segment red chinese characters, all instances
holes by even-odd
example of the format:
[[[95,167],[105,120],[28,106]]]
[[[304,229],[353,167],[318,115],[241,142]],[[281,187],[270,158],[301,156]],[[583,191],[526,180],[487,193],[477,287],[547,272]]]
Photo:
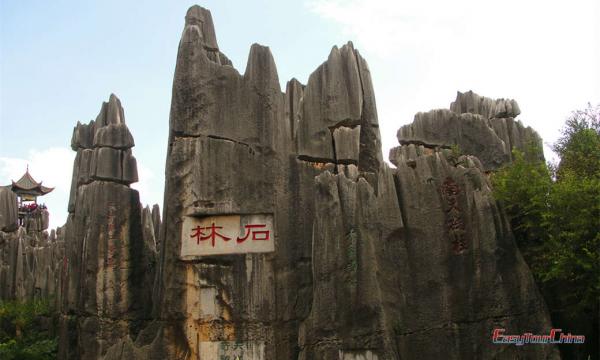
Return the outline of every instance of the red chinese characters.
[[[237,237],[237,243],[243,243],[252,233],[252,241],[266,241],[270,239],[270,231],[266,229],[266,228],[266,224],[249,224],[244,226],[246,231],[245,236],[241,238]],[[254,229],[264,229],[266,230],[256,230]]]
[[[204,241],[210,239],[213,248],[215,244],[216,237],[219,237],[226,241],[232,240],[230,238],[218,233],[217,230],[222,229],[222,226],[215,226],[214,221],[210,227],[203,227],[197,226],[192,229],[192,234],[189,236],[192,238],[196,238],[197,244],[200,244],[200,241]],[[203,230],[211,231],[208,235],[203,232]]]
[[[217,226],[213,221],[210,226],[196,226],[191,229],[190,239],[196,239],[196,244],[200,246],[200,242],[210,240],[211,247],[215,247],[217,238],[221,238],[224,242],[233,239],[218,231],[224,228],[221,226]],[[240,244],[250,239],[253,241],[266,241],[270,240],[270,230],[268,229],[266,224],[248,224],[244,226],[244,233],[242,237],[236,237],[236,243]]]

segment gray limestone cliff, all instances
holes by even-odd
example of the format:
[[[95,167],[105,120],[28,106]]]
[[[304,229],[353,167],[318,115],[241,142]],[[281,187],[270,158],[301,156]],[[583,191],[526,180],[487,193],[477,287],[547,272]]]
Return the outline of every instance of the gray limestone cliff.
[[[392,152],[396,170],[383,162],[374,93],[368,66],[351,43],[333,48],[327,60],[311,74],[306,86],[292,78],[282,94],[275,63],[268,47],[252,45],[244,74],[239,73],[219,50],[210,12],[195,5],[188,12],[178,52],[173,88],[158,272],[154,323],[137,338],[128,338],[109,349],[107,359],[153,358],[153,350],[170,359],[211,359],[229,355],[238,343],[245,351],[244,359],[292,359],[507,358],[523,357],[558,358],[553,346],[512,347],[491,344],[492,328],[503,327],[512,333],[545,331],[551,326],[546,307],[513,240],[511,231],[491,192],[485,172],[510,161],[510,147],[520,145],[512,133],[523,133],[521,124],[511,120],[519,111],[515,102],[486,100],[459,99],[453,109],[422,116],[412,128],[398,131],[402,145]],[[186,220],[246,215],[271,214],[274,219],[275,251],[184,257]],[[446,148],[458,143],[467,156],[449,162]],[[473,138],[484,140],[480,143],[469,143]],[[494,120],[504,125],[493,127]]]
[[[64,228],[65,235],[64,286],[61,307],[61,340],[59,346],[59,357],[64,358],[96,359],[103,356],[111,345],[129,334],[137,334],[151,317],[152,297],[156,258],[156,247],[152,219],[149,209],[142,209],[137,191],[128,186],[137,180],[137,166],[131,150],[135,143],[125,123],[124,111],[116,95],[111,95],[108,102],[103,103],[99,114],[96,119],[87,124],[78,123],[73,132],[72,147],[77,153],[74,165],[68,220]]]
[[[18,227],[18,214],[17,195],[7,186],[0,186],[0,231],[10,232],[16,230]]]
[[[52,300],[54,306],[60,303],[61,289],[63,285],[63,279],[61,275],[64,255],[64,232],[61,227],[57,231],[47,232],[32,231],[28,233],[25,227],[20,227],[17,231],[9,232],[0,232],[0,299],[6,300],[25,299],[38,299],[43,298]]]
[[[556,349],[544,346],[532,347],[504,347],[491,343],[491,331],[495,328],[511,329],[511,333],[522,333],[524,328],[540,332],[551,327],[545,304],[524,261],[515,245],[508,222],[492,195],[490,183],[479,160],[471,155],[453,159],[451,150],[434,151],[413,144],[393,149],[391,159],[397,166],[395,177],[399,202],[405,227],[398,237],[401,241],[397,269],[403,304],[399,309],[397,329],[399,351],[412,357],[461,359],[466,358],[557,358]]]
[[[533,145],[536,153],[532,155],[543,159],[541,138],[532,128],[526,127],[519,121],[514,119],[521,113],[517,101],[501,99],[495,100],[480,96],[471,91],[464,93],[458,92],[456,100],[450,105],[450,109],[440,109],[417,113],[412,124],[402,126],[398,131],[397,136],[400,144],[408,144],[423,145],[430,148],[448,148],[456,144],[463,153],[477,156],[481,162],[485,171],[495,170],[512,160],[512,150],[529,151]]]

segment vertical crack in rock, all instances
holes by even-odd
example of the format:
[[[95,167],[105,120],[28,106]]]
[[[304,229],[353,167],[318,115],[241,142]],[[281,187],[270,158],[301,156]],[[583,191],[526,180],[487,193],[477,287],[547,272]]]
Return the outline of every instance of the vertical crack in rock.
[[[338,164],[339,163],[338,154],[336,148],[336,139],[334,135],[334,130],[330,129],[329,137],[331,142],[332,151],[333,155],[333,162],[334,164]],[[337,173],[338,171],[337,167],[333,169],[334,173]]]
[[[289,126],[290,139],[292,140],[293,151],[297,153],[297,141],[298,143],[297,134],[301,115],[300,112],[302,106],[304,87],[297,79],[294,78],[286,83],[286,92],[285,96],[286,102],[286,115]]]

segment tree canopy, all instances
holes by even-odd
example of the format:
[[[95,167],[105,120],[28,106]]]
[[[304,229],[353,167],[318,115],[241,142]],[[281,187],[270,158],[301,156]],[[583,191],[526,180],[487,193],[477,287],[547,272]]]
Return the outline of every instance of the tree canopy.
[[[540,151],[533,146],[524,153],[513,149],[515,161],[492,175],[496,199],[500,201],[510,219],[516,241],[532,271],[543,293],[550,308],[567,314],[553,320],[555,326],[564,320],[571,325],[583,318],[591,324],[584,328],[597,329],[600,295],[600,106],[589,106],[584,110],[576,111],[567,119],[560,138],[552,147],[560,159],[558,164],[547,164],[526,153]],[[587,319],[581,314],[590,314]]]
[[[53,311],[48,301],[40,300],[29,300],[27,301],[0,301],[0,359],[11,360],[45,360],[56,359],[57,351],[57,341],[56,337],[51,335],[49,330],[52,326],[47,323],[53,319]]]

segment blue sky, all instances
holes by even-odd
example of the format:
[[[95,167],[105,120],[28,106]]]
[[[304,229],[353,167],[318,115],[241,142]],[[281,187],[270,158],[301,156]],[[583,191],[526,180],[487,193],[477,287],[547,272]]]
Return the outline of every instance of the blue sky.
[[[283,90],[286,81],[294,77],[305,83],[308,76],[327,56],[332,46],[351,40],[369,62],[377,97],[385,156],[389,148],[396,144],[395,131],[402,124],[409,123],[416,112],[449,106],[457,91],[473,90],[485,96],[516,98],[522,110],[520,119],[540,132],[546,142],[554,142],[564,119],[571,110],[600,102],[600,5],[594,0],[554,1],[526,1],[508,0],[501,3],[471,0],[402,2],[387,0],[264,1],[205,1],[198,4],[211,10],[220,48],[243,73],[251,43],[256,42],[270,47],[275,58]],[[1,1],[0,6],[0,185],[20,176],[28,163],[33,176],[58,189],[44,198],[51,210],[53,227],[64,224],[74,153],[69,147],[72,130],[77,121],[87,122],[97,115],[101,104],[112,92],[119,96],[125,109],[126,121],[136,141],[134,153],[138,160],[141,180],[137,185],[144,203],[162,203],[162,195],[172,80],[178,43],[184,23],[185,12],[193,1]]]

